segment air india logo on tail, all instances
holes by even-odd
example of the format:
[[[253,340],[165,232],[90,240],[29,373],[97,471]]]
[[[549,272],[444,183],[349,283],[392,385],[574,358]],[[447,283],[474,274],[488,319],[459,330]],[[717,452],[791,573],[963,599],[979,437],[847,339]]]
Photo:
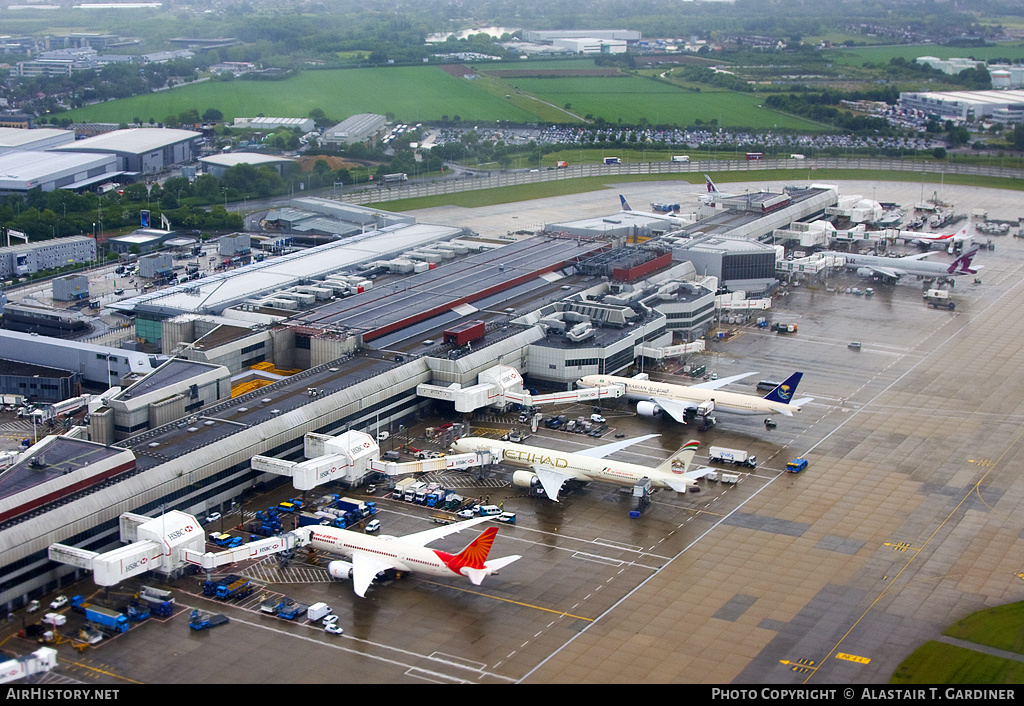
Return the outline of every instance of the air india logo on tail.
[[[480,570],[486,567],[484,565],[498,531],[496,527],[490,527],[483,532],[461,552],[457,555],[453,555],[446,552],[435,550],[435,553],[454,574],[461,575],[463,567]]]

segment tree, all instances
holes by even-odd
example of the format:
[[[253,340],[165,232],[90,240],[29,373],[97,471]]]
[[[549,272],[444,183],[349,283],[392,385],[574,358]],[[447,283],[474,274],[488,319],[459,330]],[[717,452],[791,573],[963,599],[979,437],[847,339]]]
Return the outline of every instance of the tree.
[[[223,114],[220,110],[213,108],[208,108],[203,114],[201,119],[205,122],[219,122],[223,120]]]
[[[1015,126],[1012,135],[1012,143],[1015,150],[1024,151],[1024,124],[1019,124]]]

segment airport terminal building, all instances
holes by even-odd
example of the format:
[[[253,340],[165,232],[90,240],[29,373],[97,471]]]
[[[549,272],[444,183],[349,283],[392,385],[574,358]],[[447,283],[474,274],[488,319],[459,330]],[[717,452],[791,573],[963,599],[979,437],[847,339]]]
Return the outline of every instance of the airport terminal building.
[[[117,309],[136,318],[136,338],[157,350],[179,352],[168,363],[128,352],[124,364],[148,372],[123,378],[124,388],[102,396],[87,425],[44,440],[30,454],[0,479],[0,603],[13,607],[81,576],[83,570],[50,561],[46,548],[56,542],[98,552],[119,546],[118,516],[126,512],[155,516],[172,508],[197,515],[226,508],[253,490],[281,479],[252,469],[253,455],[299,460],[307,431],[328,434],[409,424],[441,403],[417,393],[418,384],[474,386],[483,371],[510,365],[549,390],[565,390],[586,373],[626,374],[645,359],[659,359],[674,343],[690,341],[711,330],[718,308],[719,279],[763,288],[774,267],[775,249],[752,240],[731,242],[666,234],[637,247],[621,234],[547,232],[511,239],[486,239],[462,228],[416,223],[396,223],[295,253],[121,301]],[[105,377],[114,369],[109,350],[85,353]],[[742,226],[761,234],[772,231],[776,218],[744,220]],[[470,340],[447,335],[472,321]],[[367,479],[351,473],[342,482],[355,487]],[[240,387],[262,374],[258,387]]]

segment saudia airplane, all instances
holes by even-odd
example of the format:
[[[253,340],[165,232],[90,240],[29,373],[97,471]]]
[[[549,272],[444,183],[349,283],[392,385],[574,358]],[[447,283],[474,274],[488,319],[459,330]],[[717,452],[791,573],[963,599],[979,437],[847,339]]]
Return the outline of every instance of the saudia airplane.
[[[763,398],[749,394],[723,391],[718,388],[753,374],[747,373],[688,386],[657,382],[642,378],[632,378],[604,375],[587,375],[576,382],[579,387],[606,387],[616,385],[624,387],[627,397],[638,400],[637,413],[642,416],[653,417],[666,414],[679,423],[686,423],[705,406],[713,405],[713,411],[749,415],[768,415],[779,414],[791,416],[814,398],[793,399],[803,374],[797,371]]]

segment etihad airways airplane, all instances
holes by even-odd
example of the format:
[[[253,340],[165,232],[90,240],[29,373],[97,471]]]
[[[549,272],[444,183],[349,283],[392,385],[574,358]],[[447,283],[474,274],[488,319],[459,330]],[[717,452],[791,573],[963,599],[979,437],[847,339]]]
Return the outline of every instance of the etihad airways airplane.
[[[467,576],[474,585],[480,585],[485,577],[521,558],[519,554],[492,560],[487,559],[497,531],[497,527],[489,527],[458,554],[425,548],[426,544],[490,519],[485,516],[398,537],[374,536],[359,532],[324,526],[312,526],[311,546],[316,549],[348,557],[350,561],[335,560],[328,563],[328,571],[334,578],[348,578],[352,580],[354,592],[362,598],[379,573],[391,570],[428,574],[434,576]]]
[[[678,492],[699,491],[696,480],[712,469],[689,471],[688,468],[699,446],[698,441],[689,441],[670,458],[658,466],[654,467],[605,459],[610,454],[659,435],[650,434],[573,453],[515,443],[497,441],[476,437],[458,439],[453,446],[455,450],[466,453],[499,450],[502,461],[515,465],[528,466],[531,471],[514,471],[512,484],[525,488],[535,488],[540,485],[549,499],[557,502],[560,490],[567,481],[573,480],[585,482],[594,481],[633,486],[644,478],[650,479],[653,487],[670,489]]]
[[[764,397],[742,393],[724,391],[717,388],[754,374],[748,373],[689,386],[658,382],[639,377],[631,378],[606,375],[587,375],[576,382],[579,387],[605,387],[618,385],[625,388],[625,396],[637,400],[637,413],[642,416],[653,417],[666,414],[679,423],[684,423],[696,416],[706,417],[715,411],[747,415],[766,415],[779,414],[791,416],[814,398],[793,399],[803,374],[797,371]]]

